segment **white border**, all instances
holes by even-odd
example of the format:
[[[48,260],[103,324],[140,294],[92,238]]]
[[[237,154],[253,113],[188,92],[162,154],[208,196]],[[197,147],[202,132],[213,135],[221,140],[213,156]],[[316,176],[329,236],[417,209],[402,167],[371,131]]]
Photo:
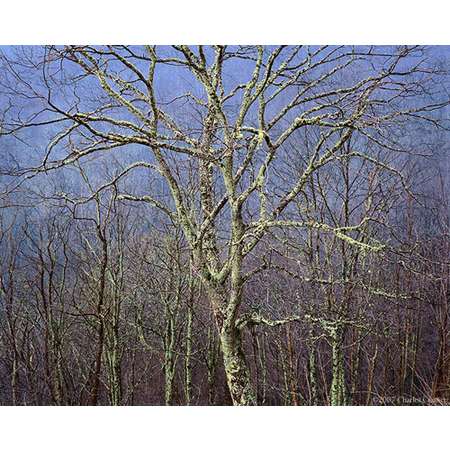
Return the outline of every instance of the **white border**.
[[[18,0],[2,2],[1,9],[0,44],[59,44],[63,43],[164,44],[175,43],[198,44],[226,43],[231,44],[296,44],[300,43],[315,44],[331,43],[340,44],[450,44],[449,17],[449,2],[444,0],[349,0],[279,0],[275,1],[259,0],[74,0],[57,1],[46,0]]]
[[[159,449],[209,449],[219,450],[313,448],[356,449],[376,450],[402,448],[409,449],[442,448],[448,440],[448,407],[261,407],[257,408],[209,407],[6,407],[0,409],[3,448],[66,449],[122,449],[154,448]]]

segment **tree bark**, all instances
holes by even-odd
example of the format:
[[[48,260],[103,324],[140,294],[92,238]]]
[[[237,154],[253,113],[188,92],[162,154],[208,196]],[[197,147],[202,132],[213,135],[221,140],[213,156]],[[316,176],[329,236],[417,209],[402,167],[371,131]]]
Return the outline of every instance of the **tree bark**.
[[[331,406],[342,406],[347,404],[347,400],[345,382],[343,344],[343,330],[341,326],[337,325],[331,329],[332,359],[332,382],[330,396],[330,402]]]
[[[250,378],[249,370],[242,347],[240,331],[237,327],[224,325],[219,333],[224,365],[228,386],[231,396],[234,405],[245,406],[256,405],[256,400]]]

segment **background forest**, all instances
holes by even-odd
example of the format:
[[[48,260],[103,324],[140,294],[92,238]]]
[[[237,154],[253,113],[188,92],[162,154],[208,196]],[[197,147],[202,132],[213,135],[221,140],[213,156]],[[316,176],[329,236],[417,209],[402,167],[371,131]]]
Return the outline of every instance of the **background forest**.
[[[450,400],[450,333],[449,86],[450,55],[448,47],[388,46],[29,46],[0,49],[0,405],[319,405],[448,404]]]

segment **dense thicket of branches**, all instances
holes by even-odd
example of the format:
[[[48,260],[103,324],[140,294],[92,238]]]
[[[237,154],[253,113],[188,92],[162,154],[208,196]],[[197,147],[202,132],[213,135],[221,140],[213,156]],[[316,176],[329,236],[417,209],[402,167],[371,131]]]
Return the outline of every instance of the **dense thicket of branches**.
[[[0,90],[0,140],[2,159],[0,170],[0,400],[1,404],[112,405],[159,404],[322,405],[450,402],[450,231],[448,173],[448,61],[442,49],[410,47],[237,47],[67,46],[4,48],[1,57]]]

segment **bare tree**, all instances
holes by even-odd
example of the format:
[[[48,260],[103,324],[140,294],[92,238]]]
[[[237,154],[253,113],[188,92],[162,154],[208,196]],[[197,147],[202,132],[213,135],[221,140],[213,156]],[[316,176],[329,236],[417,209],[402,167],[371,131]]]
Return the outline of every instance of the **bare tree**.
[[[383,242],[363,240],[359,232],[370,224],[372,216],[363,216],[359,222],[330,223],[318,216],[310,217],[302,213],[308,185],[334,161],[345,160],[348,168],[361,161],[402,181],[402,159],[417,148],[402,139],[401,133],[420,122],[430,126],[441,126],[434,112],[448,102],[438,99],[436,78],[440,73],[423,48],[412,46],[378,48],[370,47],[239,46],[190,47],[181,45],[169,48],[149,46],[71,46],[21,50],[17,56],[3,54],[2,61],[8,77],[3,84],[7,95],[32,101],[37,106],[30,114],[22,115],[20,105],[10,110],[2,133],[17,136],[35,127],[46,127],[52,135],[46,144],[43,160],[32,167],[12,171],[24,181],[42,173],[65,168],[113,152],[124,168],[108,180],[93,187],[91,197],[73,202],[96,201],[100,192],[117,187],[119,200],[146,203],[181,227],[188,246],[194,272],[204,287],[220,341],[222,359],[232,400],[235,405],[255,405],[256,397],[242,340],[244,328],[254,324],[280,325],[299,320],[304,314],[301,305],[291,317],[265,317],[248,309],[245,286],[254,275],[265,269],[265,247],[270,236],[278,230],[293,229],[315,230],[335,238],[335,247],[340,240],[348,251],[378,252],[384,248]],[[335,372],[342,374],[342,357],[337,343],[342,341],[342,329],[333,327],[329,333],[333,341]],[[147,193],[142,185],[128,183],[138,172],[160,186]],[[342,382],[333,381],[332,397],[342,404]],[[296,171],[291,170],[293,148],[303,154]],[[96,403],[98,384],[99,356],[95,372],[92,398]],[[101,315],[103,307],[103,289],[100,285],[97,315]],[[100,327],[97,352],[101,355],[104,330]],[[347,182],[344,172],[334,182]],[[106,241],[98,222],[99,240]],[[350,144],[354,139],[362,143],[355,148]],[[304,147],[304,135],[311,144]]]

